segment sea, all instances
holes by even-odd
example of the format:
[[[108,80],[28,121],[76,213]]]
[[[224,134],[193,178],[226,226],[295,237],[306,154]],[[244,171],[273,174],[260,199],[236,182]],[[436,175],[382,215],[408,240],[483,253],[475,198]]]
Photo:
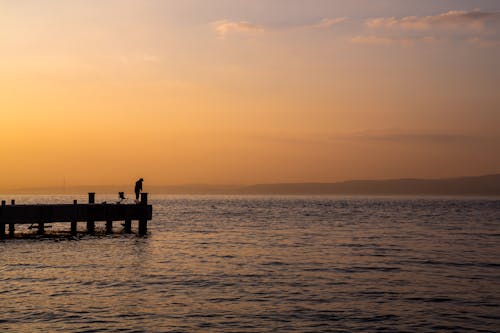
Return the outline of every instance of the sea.
[[[152,195],[153,220],[149,222],[148,236],[123,233],[121,223],[115,222],[113,235],[105,235],[104,224],[97,224],[97,235],[85,235],[85,224],[81,223],[79,237],[70,237],[68,224],[54,224],[44,237],[33,236],[34,231],[19,225],[16,238],[0,241],[0,332],[363,332],[500,332],[500,198],[294,196],[226,196]],[[73,198],[85,203],[85,196],[23,196],[13,196],[17,203],[72,203]],[[114,196],[98,196],[97,201],[114,201]]]

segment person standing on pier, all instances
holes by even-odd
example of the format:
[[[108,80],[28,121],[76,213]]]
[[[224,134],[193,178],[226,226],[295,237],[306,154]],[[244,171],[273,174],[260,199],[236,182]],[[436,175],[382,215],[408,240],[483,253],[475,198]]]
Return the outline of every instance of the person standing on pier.
[[[143,178],[141,178],[136,182],[135,186],[135,190],[136,202],[138,202],[140,193],[142,192],[142,188]]]

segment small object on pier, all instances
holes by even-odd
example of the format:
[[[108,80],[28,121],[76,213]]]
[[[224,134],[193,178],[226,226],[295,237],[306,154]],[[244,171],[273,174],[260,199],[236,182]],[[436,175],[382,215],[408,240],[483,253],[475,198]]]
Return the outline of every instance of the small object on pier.
[[[126,201],[125,195],[124,197],[124,192],[119,192],[118,195],[119,201],[117,201],[117,204],[121,204],[125,199]]]

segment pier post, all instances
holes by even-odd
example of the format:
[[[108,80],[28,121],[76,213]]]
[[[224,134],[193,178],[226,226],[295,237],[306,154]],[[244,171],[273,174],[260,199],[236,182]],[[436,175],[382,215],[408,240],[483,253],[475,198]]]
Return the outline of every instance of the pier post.
[[[9,236],[12,237],[14,236],[15,230],[15,224],[13,223],[9,223]],[[15,205],[15,200],[11,200],[11,205]]]
[[[140,205],[142,206],[143,212],[143,216],[139,221],[139,226],[138,230],[140,235],[146,235],[147,233],[147,215],[148,197],[148,193],[141,193],[141,200]]]
[[[76,236],[77,234],[77,217],[78,211],[77,200],[73,200],[73,215],[71,223],[71,234],[72,236]]]
[[[111,220],[107,220],[109,221],[106,221],[106,233],[110,234],[111,233],[113,232],[113,224]]]
[[[6,204],[6,203],[3,199],[1,203],[0,216],[0,239],[6,238],[5,237],[5,223],[3,219],[4,208]]]
[[[91,220],[88,220],[87,223],[87,232],[91,234],[93,234],[95,231],[95,221]],[[89,204],[95,204],[95,193],[91,192],[89,193],[88,194],[88,198]]]
[[[40,222],[38,225],[38,232],[36,232],[40,235],[43,235],[45,232],[45,227],[43,222]]]
[[[106,232],[107,234],[111,234],[113,229],[113,223],[109,216],[109,210],[107,204],[106,205],[105,209],[106,213]]]
[[[132,221],[130,219],[126,219],[124,225],[124,229],[125,233],[131,233],[132,231],[132,226],[131,228]]]

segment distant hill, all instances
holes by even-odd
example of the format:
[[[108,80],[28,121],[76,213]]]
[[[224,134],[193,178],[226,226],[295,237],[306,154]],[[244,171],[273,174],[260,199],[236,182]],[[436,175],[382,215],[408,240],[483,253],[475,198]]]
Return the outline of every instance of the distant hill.
[[[251,194],[333,194],[356,195],[450,195],[473,196],[500,196],[500,174],[483,176],[442,179],[403,179],[381,180],[357,180],[334,183],[303,183],[281,184],[261,184],[246,187],[242,189],[242,193]]]
[[[500,174],[441,179],[401,179],[379,180],[356,180],[333,183],[293,183],[259,184],[247,186],[231,185],[201,185],[149,186],[145,183],[145,190],[151,193],[162,194],[214,194],[235,195],[239,194],[256,195],[274,194],[279,195],[414,195],[459,196],[500,196]],[[89,186],[69,187],[64,189],[58,188],[30,188],[7,191],[13,194],[81,194],[89,192],[106,193],[116,193],[120,191],[131,193],[133,186],[129,185],[122,186]]]

